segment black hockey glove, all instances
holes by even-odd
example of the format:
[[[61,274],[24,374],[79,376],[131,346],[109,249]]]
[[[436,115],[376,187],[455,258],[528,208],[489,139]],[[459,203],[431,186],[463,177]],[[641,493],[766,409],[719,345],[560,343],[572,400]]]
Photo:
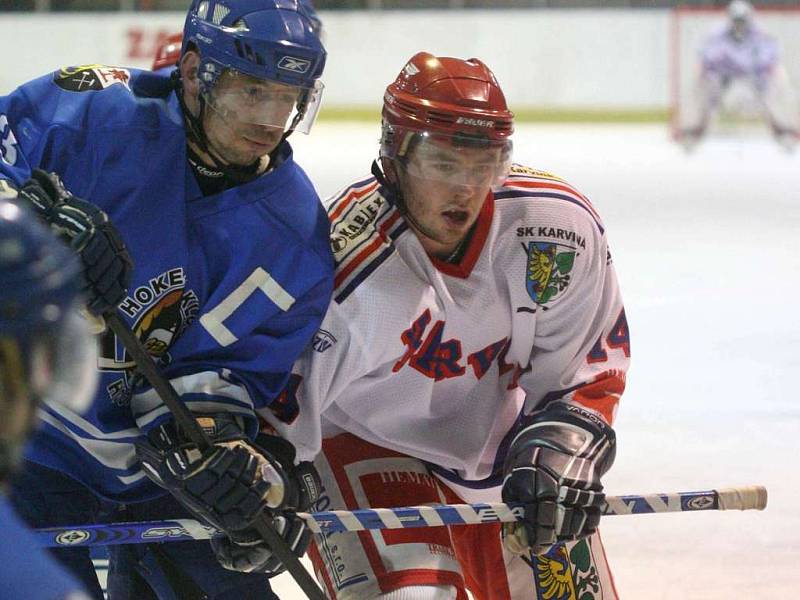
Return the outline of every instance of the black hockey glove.
[[[185,440],[171,423],[152,430],[146,441],[137,443],[137,454],[149,478],[169,491],[196,516],[225,533],[228,537],[211,541],[221,565],[233,570],[275,574],[283,568],[251,525],[263,513],[272,519],[278,532],[298,556],[302,556],[311,540],[305,524],[294,516],[294,510],[303,510],[317,500],[320,485],[318,476],[308,462],[293,466],[294,449],[289,442],[270,436],[259,436],[257,444],[248,441],[236,419],[229,414],[198,416],[198,422],[207,430],[214,445],[202,454],[194,444]],[[288,454],[278,459],[276,449]],[[265,443],[269,449],[262,448],[260,443]]]
[[[247,528],[268,504],[267,495],[283,497],[279,484],[273,489],[270,481],[262,478],[262,466],[269,465],[268,459],[248,441],[241,427],[234,416],[229,414],[196,415],[198,422],[206,430],[213,445],[203,453],[169,422],[150,431],[146,439],[136,443],[136,451],[146,475],[153,481],[170,492],[193,513],[206,522],[224,532]]]
[[[533,422],[522,430],[512,441],[504,466],[505,477],[502,492],[503,501],[509,503],[523,503],[525,511],[525,520],[503,525],[503,537],[507,549],[518,554],[543,554],[555,543],[577,540],[594,533],[599,523],[605,498],[600,480],[614,462],[616,447],[614,430],[594,413],[580,407],[556,401],[534,416]]]
[[[259,435],[255,443],[273,463],[284,482],[285,495],[281,505],[268,507],[266,513],[272,520],[274,527],[297,557],[302,557],[309,545],[312,535],[305,521],[296,516],[296,511],[307,511],[318,501],[321,486],[319,475],[311,462],[304,462],[294,465],[295,449],[289,442],[276,436]],[[211,544],[221,565],[230,570],[245,572],[256,572],[274,576],[284,571],[285,567],[255,529],[251,527],[244,530],[230,532],[226,538],[213,538]]]
[[[211,539],[211,544],[219,563],[225,568],[233,571],[265,574],[272,577],[283,572],[285,567],[256,530],[251,527],[245,530],[232,532],[227,537]],[[292,512],[285,512],[272,517],[272,523],[278,533],[286,542],[292,552],[299,558],[305,554],[311,540],[312,535],[305,522]]]
[[[114,308],[125,298],[133,269],[133,261],[119,233],[104,212],[89,202],[76,197],[67,191],[57,175],[36,168],[27,182],[20,188],[18,197],[27,203],[50,227],[58,235],[78,253],[83,265],[84,293],[87,299],[87,308],[93,314],[98,316]]]

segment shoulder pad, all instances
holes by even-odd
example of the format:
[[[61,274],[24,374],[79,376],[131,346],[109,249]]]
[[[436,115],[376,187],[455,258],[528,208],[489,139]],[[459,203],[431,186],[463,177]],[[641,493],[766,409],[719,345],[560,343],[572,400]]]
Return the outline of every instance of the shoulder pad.
[[[355,246],[359,245],[365,240],[378,235],[374,224],[378,217],[385,209],[386,200],[377,192],[364,197],[355,199],[351,204],[345,217],[331,224],[331,247],[337,259],[345,255]]]
[[[59,87],[69,92],[76,92],[99,91],[115,85],[121,85],[130,90],[131,72],[125,68],[96,64],[86,65],[65,67],[53,73],[53,81]]]
[[[551,173],[535,169],[515,163],[511,165],[510,175],[526,175],[561,180],[561,178]]]
[[[377,234],[375,227],[376,222],[383,213],[388,209],[386,200],[380,192],[378,182],[371,178],[346,188],[331,200],[328,209],[328,214],[331,226],[331,248],[338,261],[342,257],[347,254],[355,247]]]

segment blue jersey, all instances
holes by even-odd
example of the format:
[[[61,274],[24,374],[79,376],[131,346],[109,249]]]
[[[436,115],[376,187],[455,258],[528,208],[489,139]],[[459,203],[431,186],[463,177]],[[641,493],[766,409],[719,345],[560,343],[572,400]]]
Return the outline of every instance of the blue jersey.
[[[43,549],[39,547],[34,537],[14,512],[5,496],[0,493],[0,591],[0,597],[12,599],[41,600],[89,600],[88,596],[82,592],[80,584]]]
[[[285,141],[279,148],[275,167],[253,181],[204,198],[187,160],[183,117],[168,74],[93,65],[63,70],[27,83],[0,100],[0,175],[22,185],[34,167],[60,174],[68,190],[102,208],[121,233],[136,264],[130,290],[119,311],[161,366],[188,407],[198,413],[230,412],[240,415],[250,436],[259,428],[254,410],[269,405],[282,389],[293,362],[321,323],[331,295],[333,262],[329,244],[328,220],[315,191],[302,169],[294,163],[290,146]],[[100,385],[90,411],[80,415],[50,404],[41,411],[43,424],[31,443],[27,458],[68,474],[101,495],[119,501],[144,500],[162,493],[144,476],[135,457],[133,441],[171,416],[167,408],[134,372],[135,365],[113,333],[107,332],[100,340]]]

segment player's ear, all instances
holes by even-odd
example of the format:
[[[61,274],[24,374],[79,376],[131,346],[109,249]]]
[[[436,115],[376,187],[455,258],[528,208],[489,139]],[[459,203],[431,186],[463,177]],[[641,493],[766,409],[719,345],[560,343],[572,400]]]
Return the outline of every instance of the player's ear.
[[[196,98],[199,94],[199,87],[198,70],[200,62],[200,56],[196,51],[189,49],[185,53],[181,58],[179,66],[184,89],[186,93]]]

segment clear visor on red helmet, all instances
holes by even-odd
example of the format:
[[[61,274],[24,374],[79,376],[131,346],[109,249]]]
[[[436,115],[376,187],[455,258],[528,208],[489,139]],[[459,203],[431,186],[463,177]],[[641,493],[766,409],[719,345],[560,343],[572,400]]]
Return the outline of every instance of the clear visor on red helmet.
[[[511,139],[495,140],[479,133],[461,133],[447,134],[401,127],[390,127],[383,135],[394,136],[389,145],[384,138],[383,156],[395,160],[402,168],[405,173],[418,179],[458,186],[481,187],[491,188],[500,186],[507,177],[511,165],[512,151]]]
[[[290,128],[302,133],[308,133],[316,118],[319,109],[323,87],[322,81],[315,80],[313,87],[307,88],[259,79],[232,69],[226,69],[209,93],[203,94],[207,105],[224,120],[233,124],[274,127],[285,131]]]

